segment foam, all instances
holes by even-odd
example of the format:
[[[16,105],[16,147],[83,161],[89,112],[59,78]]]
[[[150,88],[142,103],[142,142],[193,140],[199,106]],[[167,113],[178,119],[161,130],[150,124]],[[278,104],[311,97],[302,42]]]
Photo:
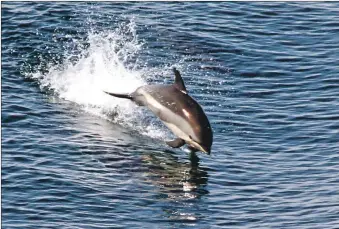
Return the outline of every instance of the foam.
[[[112,97],[104,93],[103,90],[118,93],[128,93],[133,91],[140,86],[147,84],[146,79],[142,77],[143,72],[148,70],[139,68],[132,60],[136,58],[143,45],[138,39],[136,32],[136,25],[132,20],[129,23],[124,23],[118,26],[115,30],[99,32],[88,31],[88,48],[83,48],[76,54],[69,48],[62,63],[58,65],[47,64],[47,73],[39,71],[33,73],[29,73],[30,77],[37,79],[39,81],[42,90],[50,90],[54,92],[56,96],[66,100],[74,102],[80,106],[84,111],[98,116],[132,129],[141,134],[154,138],[166,139],[169,133],[156,119],[151,113],[144,110],[127,100]],[[81,47],[80,40],[72,39],[73,46]]]

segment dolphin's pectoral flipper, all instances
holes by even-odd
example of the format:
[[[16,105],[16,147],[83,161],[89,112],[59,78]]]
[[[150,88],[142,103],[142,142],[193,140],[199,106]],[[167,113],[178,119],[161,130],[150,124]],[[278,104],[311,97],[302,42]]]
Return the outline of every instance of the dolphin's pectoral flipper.
[[[175,75],[175,81],[174,86],[181,91],[187,93],[186,86],[185,88],[184,82],[179,71],[175,68],[173,68],[173,71]]]
[[[175,140],[170,141],[166,141],[167,144],[173,148],[178,148],[184,145],[185,143],[185,141],[184,140],[180,138],[176,138]]]

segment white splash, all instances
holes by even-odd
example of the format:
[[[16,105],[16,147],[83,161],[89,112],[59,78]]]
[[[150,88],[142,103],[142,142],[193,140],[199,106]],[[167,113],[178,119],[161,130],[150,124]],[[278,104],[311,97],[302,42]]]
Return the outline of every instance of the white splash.
[[[138,52],[142,49],[142,44],[138,41],[134,22],[130,22],[112,31],[98,32],[100,33],[89,32],[88,37],[89,48],[83,48],[80,53],[75,56],[76,61],[74,61],[74,56],[71,51],[68,57],[61,65],[48,67],[48,72],[44,73],[38,72],[30,73],[30,77],[38,79],[42,88],[47,88],[54,91],[60,98],[77,103],[87,112],[111,120],[112,114],[114,114],[114,119],[113,121],[147,136],[164,139],[169,132],[162,126],[153,121],[149,124],[145,120],[153,114],[146,112],[130,101],[113,97],[106,94],[103,91],[119,93],[128,93],[133,91],[138,87],[147,84],[145,79],[142,76],[143,71],[147,71],[147,69],[139,70],[134,66],[130,67],[132,57],[136,59]],[[81,46],[80,41],[73,39],[74,44]]]

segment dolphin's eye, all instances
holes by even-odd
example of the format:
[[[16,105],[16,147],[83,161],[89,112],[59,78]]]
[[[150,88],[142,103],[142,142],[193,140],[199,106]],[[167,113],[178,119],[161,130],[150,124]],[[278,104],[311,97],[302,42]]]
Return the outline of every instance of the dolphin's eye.
[[[189,135],[189,138],[192,139],[191,135]]]

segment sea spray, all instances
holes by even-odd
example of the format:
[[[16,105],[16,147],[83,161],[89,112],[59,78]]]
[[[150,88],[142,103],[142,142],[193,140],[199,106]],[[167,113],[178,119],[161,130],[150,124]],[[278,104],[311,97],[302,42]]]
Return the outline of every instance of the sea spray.
[[[148,77],[142,74],[148,70],[144,67],[140,69],[137,65],[138,53],[142,48],[142,43],[138,40],[136,32],[136,24],[131,20],[129,23],[122,23],[114,30],[96,32],[92,28],[87,34],[87,45],[83,45],[83,39],[68,37],[72,42],[67,44],[63,59],[60,64],[50,63],[45,64],[45,69],[33,72],[27,73],[26,76],[36,79],[39,83],[42,91],[48,90],[53,91],[54,95],[68,101],[74,102],[80,106],[83,110],[90,113],[109,120],[139,133],[150,137],[164,139],[170,137],[169,133],[159,121],[149,112],[137,106],[131,101],[111,97],[103,92],[104,90],[119,93],[128,93],[133,91],[140,86],[147,84]]]

